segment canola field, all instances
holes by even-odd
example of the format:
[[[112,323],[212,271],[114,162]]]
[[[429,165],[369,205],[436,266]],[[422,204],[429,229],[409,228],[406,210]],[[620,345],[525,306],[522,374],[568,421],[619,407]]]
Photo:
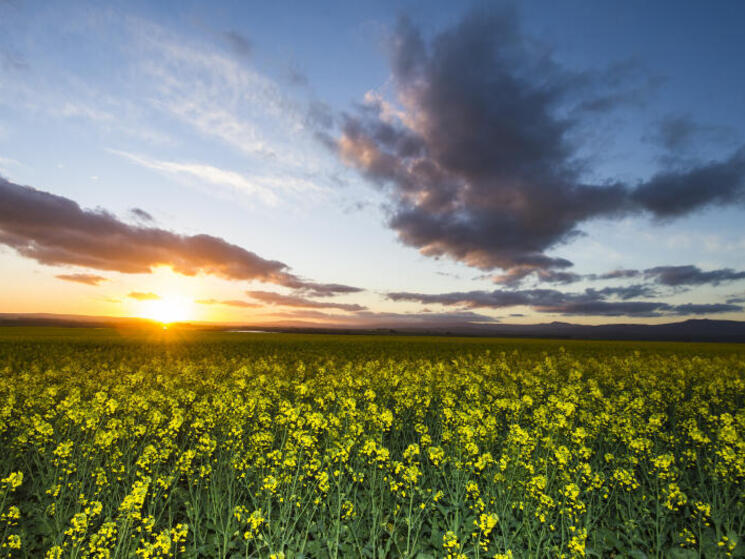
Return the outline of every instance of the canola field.
[[[5,557],[56,558],[362,558],[745,557],[745,347],[739,345],[179,332],[121,332],[99,329],[3,328],[0,334],[0,554]]]

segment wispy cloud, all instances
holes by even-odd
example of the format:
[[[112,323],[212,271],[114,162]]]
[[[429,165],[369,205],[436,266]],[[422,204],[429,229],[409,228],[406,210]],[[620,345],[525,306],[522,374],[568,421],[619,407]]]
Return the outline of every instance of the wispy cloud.
[[[131,292],[126,296],[139,301],[158,300],[162,298],[158,295],[151,292],[138,292]]]
[[[239,60],[225,54],[211,45],[181,37],[151,22],[129,18],[129,29],[134,41],[138,69],[145,80],[155,88],[151,101],[152,105],[191,127],[204,136],[214,138],[257,161],[261,161],[277,171],[303,176],[320,172],[322,168],[320,162],[328,159],[321,146],[317,145],[307,124],[307,109],[303,103],[288,97],[278,83]],[[247,43],[233,35],[227,38],[235,47],[239,41],[244,48]]]
[[[278,198],[272,190],[257,183],[236,172],[205,164],[195,163],[183,163],[158,160],[118,150],[109,149],[110,152],[121,156],[141,166],[168,174],[172,176],[185,177],[215,185],[231,188],[258,198],[266,204],[274,205],[278,202]]]
[[[205,305],[222,305],[243,308],[253,308],[262,307],[262,305],[245,301],[239,300],[228,300],[206,299],[202,299],[194,301],[198,304]]]
[[[0,174],[10,174],[10,169],[15,168],[22,166],[20,162],[12,158],[0,157]]]
[[[680,266],[660,266],[648,269],[644,271],[645,277],[652,277],[659,283],[671,286],[696,285],[701,285],[706,284],[717,285],[721,283],[745,279],[745,271],[737,271],[727,268],[704,271],[696,266],[690,265],[684,265]]]
[[[77,273],[73,274],[59,274],[54,277],[66,281],[80,283],[88,285],[98,285],[103,282],[107,281],[107,278],[98,275],[81,273]]]
[[[644,286],[630,286],[625,288],[607,288],[603,290],[587,289],[583,292],[563,292],[552,289],[540,289],[506,290],[455,292],[432,294],[401,292],[388,293],[388,298],[395,301],[410,301],[428,305],[435,304],[446,306],[456,306],[470,309],[477,308],[499,309],[522,306],[531,308],[536,312],[574,316],[578,315],[593,316],[623,316],[656,317],[668,315],[695,315],[742,312],[743,306],[730,303],[692,304],[672,304],[662,301],[641,301],[627,300],[636,297],[649,297],[655,294]]]
[[[101,123],[113,123],[116,119],[113,113],[82,103],[67,102],[57,109],[60,116],[71,118],[83,118],[88,120],[97,121]]]
[[[14,159],[5,157],[0,157],[0,165],[7,165],[20,166],[21,164],[20,162]]]
[[[365,290],[357,287],[342,284],[330,283],[321,283],[302,281],[295,284],[291,282],[284,284],[288,287],[295,289],[297,294],[315,297],[330,297],[344,294],[359,293]]]
[[[664,116],[659,122],[655,133],[648,135],[645,139],[658,143],[671,153],[678,153],[695,149],[699,144],[701,139],[716,143],[734,143],[737,137],[734,128],[702,124],[694,120],[690,115],[682,114]]]
[[[324,301],[317,301],[293,295],[285,295],[268,291],[253,290],[245,292],[251,297],[268,305],[274,305],[288,307],[310,308],[317,309],[334,309],[346,311],[365,311],[366,307],[356,304],[341,303]]]
[[[300,323],[305,322],[319,326],[328,325],[332,327],[378,328],[457,328],[481,326],[487,324],[495,324],[501,322],[497,318],[469,311],[405,313],[362,311],[344,315],[327,313],[319,310],[305,309],[272,313],[274,317],[281,319],[283,323]]]
[[[642,278],[650,279],[659,284],[672,287],[710,285],[716,286],[722,283],[745,280],[745,271],[739,271],[729,268],[721,268],[710,270],[704,270],[694,265],[679,265],[675,266],[658,266],[641,270],[626,269],[613,271],[603,274],[590,274],[579,277],[592,280]]]
[[[100,85],[82,80],[73,74],[50,75],[30,73],[21,79],[12,80],[0,87],[0,104],[11,108],[15,111],[44,115],[44,117],[60,121],[75,121],[93,126],[100,132],[107,134],[123,135],[128,138],[160,146],[174,144],[170,131],[155,125],[149,107],[128,97],[125,91],[119,89],[108,91]]]
[[[134,207],[129,210],[129,213],[137,220],[144,223],[154,223],[155,221],[154,217],[148,212],[140,208]]]
[[[109,138],[135,138],[148,144],[171,149],[179,145],[185,132],[196,140],[225,150],[226,146],[242,158],[250,173],[240,172],[206,161],[195,162],[172,156],[153,158],[148,149],[137,148],[146,155],[129,153],[151,168],[196,181],[220,185],[274,205],[281,196],[303,196],[306,201],[325,197],[333,186],[328,176],[339,167],[334,157],[316,141],[308,116],[310,99],[289,97],[278,83],[235,56],[236,51],[247,52],[249,41],[232,31],[222,37],[232,45],[230,51],[195,35],[182,34],[142,18],[112,10],[99,12],[80,22],[80,32],[100,33],[102,24],[109,30],[108,54],[116,57],[128,79],[112,82],[110,88],[103,82],[95,82],[73,72],[31,75],[4,85],[0,90],[0,104],[31,113],[42,113],[56,119],[78,120],[105,132]]]
[[[233,51],[239,56],[246,58],[252,54],[253,48],[253,44],[251,40],[240,32],[234,30],[230,30],[222,33],[222,36]]]

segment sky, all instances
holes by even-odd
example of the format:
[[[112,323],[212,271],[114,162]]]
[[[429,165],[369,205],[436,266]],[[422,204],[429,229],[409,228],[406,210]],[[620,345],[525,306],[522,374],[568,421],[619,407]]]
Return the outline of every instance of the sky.
[[[349,326],[438,326],[562,321],[589,324],[624,322],[659,323],[695,318],[745,320],[745,76],[739,53],[745,52],[745,5],[741,2],[544,1],[504,2],[37,2],[0,0],[0,271],[0,312],[74,314],[253,324],[307,324]]]

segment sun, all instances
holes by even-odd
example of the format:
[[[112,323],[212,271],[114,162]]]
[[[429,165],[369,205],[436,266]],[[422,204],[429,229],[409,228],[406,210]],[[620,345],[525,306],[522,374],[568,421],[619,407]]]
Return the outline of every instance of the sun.
[[[191,302],[187,299],[183,297],[172,295],[153,300],[143,301],[141,310],[139,314],[141,317],[151,319],[166,325],[176,322],[182,322],[191,319]]]

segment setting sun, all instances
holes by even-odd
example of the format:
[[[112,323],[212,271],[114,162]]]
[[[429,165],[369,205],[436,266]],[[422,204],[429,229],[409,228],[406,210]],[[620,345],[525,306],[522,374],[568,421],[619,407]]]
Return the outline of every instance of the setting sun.
[[[189,320],[192,318],[191,305],[191,301],[181,296],[167,296],[162,298],[144,301],[141,302],[141,309],[138,314],[143,318],[147,318],[166,324]]]

